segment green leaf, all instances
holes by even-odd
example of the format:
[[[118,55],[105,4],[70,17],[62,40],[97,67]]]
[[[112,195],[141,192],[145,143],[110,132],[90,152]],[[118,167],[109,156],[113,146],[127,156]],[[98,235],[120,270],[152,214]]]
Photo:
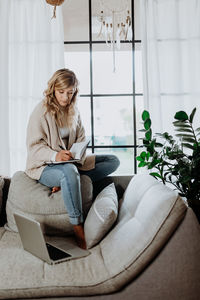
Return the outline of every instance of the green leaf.
[[[173,124],[175,127],[184,128],[191,128],[191,125],[187,124],[184,120],[184,122],[176,121],[177,122],[173,122]]]
[[[156,155],[154,154],[158,152],[155,150],[155,139],[151,140],[153,141],[150,141],[148,146],[147,147],[147,151],[149,151],[151,155]]]
[[[144,125],[145,129],[148,130],[150,129],[151,125],[151,120],[149,118],[145,120]]]
[[[187,175],[188,176],[184,176],[181,180],[181,184],[182,183],[186,184],[191,181],[191,177]]]
[[[150,157],[150,152],[147,152],[146,155],[146,160],[148,161]]]
[[[143,167],[147,165],[147,163],[145,162],[140,162],[138,165],[138,167]]]
[[[146,154],[145,150],[144,152],[143,150],[140,155],[140,157],[144,160],[145,160]]]
[[[164,175],[165,180],[166,179],[167,175],[171,173],[169,172],[165,172]]]
[[[180,126],[185,125],[187,125],[187,120],[182,120],[184,121],[179,120],[178,121],[174,121],[173,123],[175,126],[179,126],[180,124]],[[189,125],[188,124],[188,126],[189,126]]]
[[[196,143],[195,139],[189,138],[185,138],[185,136],[182,140],[182,141],[187,142],[194,144]]]
[[[189,120],[191,124],[193,121],[194,116],[196,112],[196,108],[195,107],[190,115]]]
[[[136,158],[137,161],[142,161],[143,163],[144,159],[142,157],[138,156]]]
[[[188,138],[192,138],[195,136],[188,134],[176,134],[177,137],[180,137],[185,138],[183,137]]]
[[[155,143],[155,147],[163,147],[163,144],[159,143]]]
[[[199,147],[199,143],[195,143],[193,146],[195,150],[199,150],[200,148]]]
[[[150,118],[149,112],[145,110],[144,110],[142,114],[142,120],[144,121],[149,118]]]
[[[180,111],[176,113],[174,117],[175,119],[183,121],[188,120],[188,116],[186,112],[182,111]]]
[[[145,146],[146,148],[147,146],[148,144],[149,146],[149,141],[148,141],[144,139],[143,138],[143,143]]]
[[[160,163],[160,160],[155,159],[149,164],[148,169],[154,168],[156,165]]]
[[[148,168],[149,169],[153,169],[155,167],[153,166],[149,163]]]
[[[178,128],[180,129],[175,129],[176,131],[181,132],[181,131],[184,132],[188,132],[192,133],[194,132],[190,129],[182,128]]]
[[[145,134],[146,139],[149,141],[150,141],[152,136],[152,132],[150,128]]]
[[[173,137],[171,135],[170,136],[168,132],[164,132],[163,134],[157,133],[155,134],[165,139],[171,143],[174,142]]]
[[[168,178],[169,181],[172,181],[172,175],[169,175]]]
[[[149,175],[160,178],[161,180],[162,178],[162,177],[159,173],[153,172],[151,173],[149,173]]]
[[[190,144],[186,143],[182,143],[182,146],[190,149],[194,150],[194,147]]]

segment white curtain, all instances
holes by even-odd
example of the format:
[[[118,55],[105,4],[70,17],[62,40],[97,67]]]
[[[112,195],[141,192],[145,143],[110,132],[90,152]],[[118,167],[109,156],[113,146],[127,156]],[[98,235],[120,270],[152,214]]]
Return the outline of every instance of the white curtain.
[[[9,9],[9,5],[8,1],[4,1],[4,5],[2,0],[0,0],[0,41],[1,39],[0,46],[0,175],[7,174],[7,172],[10,168],[9,144],[8,131],[9,133],[9,105],[8,84],[8,25],[9,25],[7,17]]]
[[[47,86],[47,82],[53,73],[58,69],[64,67],[64,49],[63,24],[61,7],[57,7],[56,15],[56,19],[51,19],[53,12],[53,6],[48,5],[44,0],[0,0],[1,34],[0,57],[1,61],[0,76],[1,91],[0,98],[0,114],[1,120],[0,137],[1,141],[0,170],[0,174],[11,176],[16,170],[24,170],[26,159],[26,130],[27,124],[30,114],[35,106],[43,97],[43,92]]]
[[[162,132],[166,131],[173,132],[173,127],[172,123],[174,119],[175,111],[184,110],[189,114],[195,106],[197,109],[195,126],[200,127],[200,0],[141,0],[141,15],[142,37],[143,70],[144,82],[144,91],[145,107],[151,114],[153,131],[158,132]]]

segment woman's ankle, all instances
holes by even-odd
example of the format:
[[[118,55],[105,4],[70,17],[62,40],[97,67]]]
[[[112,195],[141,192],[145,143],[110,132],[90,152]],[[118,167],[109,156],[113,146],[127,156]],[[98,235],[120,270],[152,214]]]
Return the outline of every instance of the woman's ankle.
[[[77,243],[80,248],[85,249],[87,248],[85,238],[83,223],[81,223],[77,225],[73,225],[73,228],[75,235]]]

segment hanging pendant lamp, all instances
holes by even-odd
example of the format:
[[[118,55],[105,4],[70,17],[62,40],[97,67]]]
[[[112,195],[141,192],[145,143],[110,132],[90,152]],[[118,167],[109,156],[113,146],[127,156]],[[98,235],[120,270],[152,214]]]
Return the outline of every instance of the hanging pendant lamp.
[[[64,1],[65,0],[46,0],[47,3],[54,6],[54,9],[52,18],[56,18],[56,6],[60,6]]]

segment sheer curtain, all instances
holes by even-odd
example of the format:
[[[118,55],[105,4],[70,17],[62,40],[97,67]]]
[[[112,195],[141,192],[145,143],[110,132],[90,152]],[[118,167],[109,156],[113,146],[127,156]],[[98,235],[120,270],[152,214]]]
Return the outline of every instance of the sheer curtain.
[[[0,31],[0,37],[1,41],[0,46],[0,175],[7,174],[7,172],[10,168],[10,162],[8,148],[9,150],[9,141],[8,137],[9,127],[9,112],[8,89],[8,27],[9,23],[7,17],[9,9],[9,2],[5,0],[3,5],[3,0],[0,0],[0,18],[1,22]]]
[[[173,131],[172,121],[174,120],[175,111],[184,110],[189,113],[197,106],[196,121],[195,125],[200,126],[200,1],[196,0],[141,0],[142,51],[143,59],[144,92],[145,108],[150,111],[153,125],[155,132]]]
[[[64,49],[63,24],[61,7],[57,8],[56,19],[51,19],[53,7],[48,5],[44,0],[8,0],[6,1],[0,0],[0,11],[3,17],[2,30],[4,39],[0,46],[1,59],[0,81],[4,91],[0,96],[1,126],[1,144],[0,167],[0,174],[11,175],[18,170],[24,170],[26,159],[26,129],[28,120],[31,112],[35,106],[43,97],[43,92],[47,86],[47,82],[51,75],[58,69],[64,67]]]

